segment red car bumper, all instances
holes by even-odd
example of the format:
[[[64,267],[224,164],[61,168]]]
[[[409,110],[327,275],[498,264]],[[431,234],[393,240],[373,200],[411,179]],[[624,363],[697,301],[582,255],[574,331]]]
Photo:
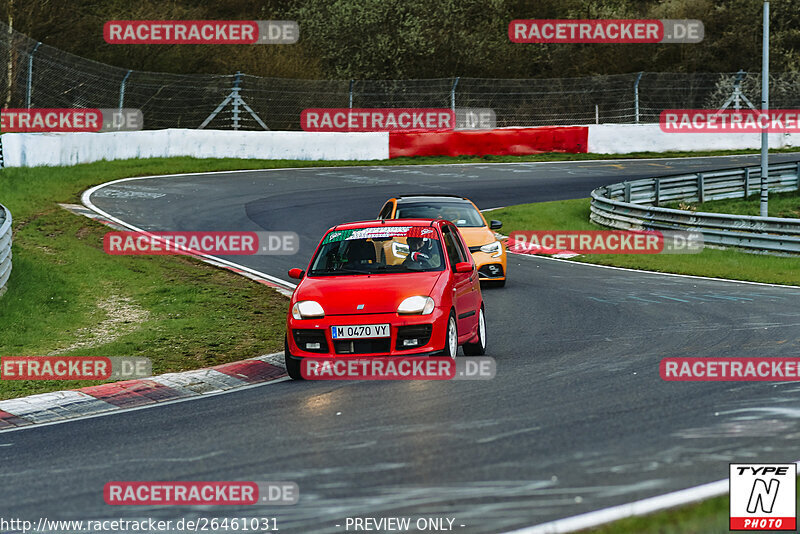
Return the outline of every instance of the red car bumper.
[[[290,314],[287,320],[287,341],[291,356],[297,359],[306,357],[423,356],[444,350],[445,345],[446,331],[449,312],[436,307],[430,315],[400,315],[396,313],[339,315],[326,317],[319,319],[294,319]],[[333,326],[368,325],[389,324],[390,336],[381,338],[345,339],[334,339],[332,332]]]

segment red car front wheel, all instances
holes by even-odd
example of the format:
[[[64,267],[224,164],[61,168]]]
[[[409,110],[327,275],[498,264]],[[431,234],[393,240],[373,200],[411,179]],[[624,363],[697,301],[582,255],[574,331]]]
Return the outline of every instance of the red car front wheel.
[[[458,336],[456,319],[454,313],[451,312],[449,318],[446,332],[445,345],[442,355],[454,358],[456,357],[458,348]]]
[[[480,356],[485,354],[486,344],[486,330],[484,312],[482,307],[479,312],[478,339],[473,343],[468,343],[464,345],[464,354],[470,356]]]
[[[284,357],[286,369],[288,374],[292,379],[297,380],[303,380],[301,372],[301,360],[296,359],[291,356],[288,343],[288,339],[289,338],[285,337],[285,344]]]

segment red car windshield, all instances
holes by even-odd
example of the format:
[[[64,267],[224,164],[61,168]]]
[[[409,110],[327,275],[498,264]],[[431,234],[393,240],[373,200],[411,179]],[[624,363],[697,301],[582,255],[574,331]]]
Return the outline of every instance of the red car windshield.
[[[445,263],[436,228],[415,226],[377,226],[368,228],[334,231],[327,234],[312,262],[308,275],[313,276],[347,275],[439,271],[444,269]]]

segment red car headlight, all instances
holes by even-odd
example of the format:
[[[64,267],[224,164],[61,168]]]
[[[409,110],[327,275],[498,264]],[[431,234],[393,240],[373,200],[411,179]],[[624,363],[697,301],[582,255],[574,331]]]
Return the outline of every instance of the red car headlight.
[[[427,315],[433,312],[435,305],[434,301],[431,297],[421,296],[412,296],[403,300],[398,307],[397,312],[400,314],[414,314]]]
[[[293,318],[298,320],[302,319],[317,318],[321,318],[325,315],[322,307],[317,301],[297,301],[292,308],[292,314]]]

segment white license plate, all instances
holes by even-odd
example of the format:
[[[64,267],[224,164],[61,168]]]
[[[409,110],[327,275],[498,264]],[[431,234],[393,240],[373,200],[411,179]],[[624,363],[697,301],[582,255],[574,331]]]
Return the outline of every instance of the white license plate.
[[[390,337],[390,324],[357,325],[331,326],[332,339],[337,339],[379,338]]]

